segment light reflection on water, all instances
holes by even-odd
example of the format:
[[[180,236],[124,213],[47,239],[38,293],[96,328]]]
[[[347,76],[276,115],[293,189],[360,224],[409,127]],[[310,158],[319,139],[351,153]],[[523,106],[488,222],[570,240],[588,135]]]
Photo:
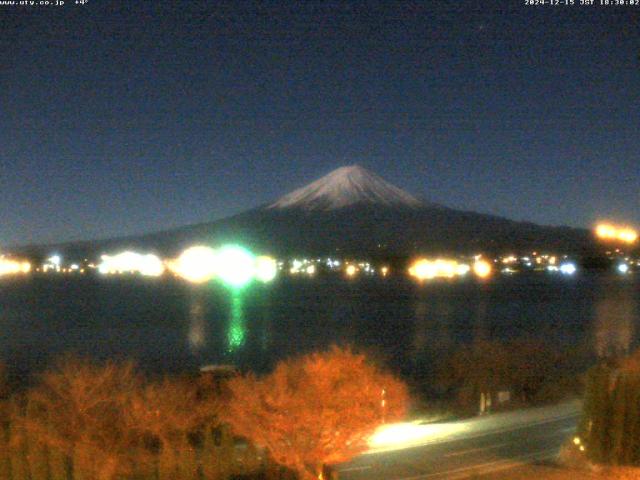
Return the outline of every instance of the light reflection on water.
[[[240,349],[245,342],[246,332],[246,328],[243,313],[243,306],[242,291],[238,290],[234,290],[231,294],[232,298],[231,308],[230,321],[227,333],[227,348],[229,352],[234,352]]]
[[[622,280],[613,286],[609,284],[602,285],[597,294],[594,307],[593,334],[593,341],[595,352],[599,357],[626,355],[634,342],[637,322],[637,303],[638,293],[636,285],[629,281]]]
[[[207,333],[206,331],[205,308],[204,302],[200,295],[197,295],[192,298],[192,302],[189,309],[189,327],[187,337],[189,345],[194,353],[200,350],[205,346]]]
[[[319,279],[299,281],[281,280],[272,285],[253,285],[236,294],[230,289],[207,286],[188,286],[175,282],[116,279],[24,280],[2,283],[0,290],[0,357],[14,368],[26,371],[40,370],[49,364],[52,356],[71,350],[92,357],[134,357],[143,367],[157,371],[193,370],[203,363],[233,363],[250,368],[267,369],[278,359],[328,346],[333,343],[350,344],[379,356],[392,368],[405,375],[426,378],[433,361],[462,343],[495,339],[501,340],[540,339],[559,348],[581,345],[594,356],[609,351],[624,351],[634,348],[640,313],[637,306],[639,278],[602,275],[585,275],[572,279],[542,276],[498,278],[482,284],[471,281],[445,282],[421,286],[396,279],[351,281]]]
[[[207,347],[208,341],[219,335],[219,325],[217,331],[212,331],[208,320],[217,325],[216,319],[228,317],[228,324],[226,328],[226,353],[233,353],[242,348],[246,339],[247,330],[245,325],[243,291],[242,289],[230,289],[227,296],[230,300],[228,316],[222,311],[209,312],[209,305],[213,292],[205,285],[190,286],[188,317],[188,324],[187,339],[190,350],[194,355],[199,354]],[[267,336],[263,335],[263,344],[267,342]],[[213,312],[214,318],[209,318]]]

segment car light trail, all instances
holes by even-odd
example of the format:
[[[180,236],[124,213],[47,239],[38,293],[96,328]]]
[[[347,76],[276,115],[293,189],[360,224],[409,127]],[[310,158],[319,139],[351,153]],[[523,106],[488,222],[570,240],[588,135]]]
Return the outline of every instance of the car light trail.
[[[395,423],[381,426],[369,439],[368,443],[370,450],[368,453],[375,453],[385,451],[398,450],[414,446],[423,445],[430,442],[442,440],[468,430],[469,426],[463,423],[453,423],[431,424],[424,425],[413,423]]]

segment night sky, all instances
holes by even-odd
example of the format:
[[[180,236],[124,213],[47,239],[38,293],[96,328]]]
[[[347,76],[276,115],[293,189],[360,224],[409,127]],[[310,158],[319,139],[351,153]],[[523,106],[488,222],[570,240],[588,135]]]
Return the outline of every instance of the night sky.
[[[91,0],[83,7],[69,0],[64,7],[0,7],[0,246],[107,237],[146,232],[219,218],[268,202],[342,165],[358,163],[407,191],[433,202],[547,224],[589,226],[600,217],[640,225],[640,7],[524,6],[524,0],[493,2],[373,2],[125,1]]]

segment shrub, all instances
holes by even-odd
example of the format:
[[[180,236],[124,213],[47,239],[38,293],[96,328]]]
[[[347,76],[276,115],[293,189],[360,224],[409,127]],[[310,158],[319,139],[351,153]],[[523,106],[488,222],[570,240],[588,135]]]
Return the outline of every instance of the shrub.
[[[312,354],[279,363],[272,374],[260,379],[250,375],[230,380],[229,387],[232,393],[232,400],[222,415],[236,433],[265,448],[276,462],[294,470],[304,479],[322,478],[324,465],[343,462],[366,450],[368,438],[380,424],[400,418],[406,413],[408,393],[404,384],[392,376],[381,372],[367,361],[364,355],[353,354],[350,350],[333,347],[329,352]]]

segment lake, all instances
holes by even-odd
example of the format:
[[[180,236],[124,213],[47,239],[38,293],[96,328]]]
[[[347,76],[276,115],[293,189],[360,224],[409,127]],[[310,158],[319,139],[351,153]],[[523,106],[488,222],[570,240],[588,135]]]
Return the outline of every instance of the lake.
[[[0,359],[9,365],[12,374],[21,377],[45,369],[54,357],[67,351],[96,358],[134,358],[146,372],[164,373],[196,370],[202,364],[231,363],[258,371],[268,370],[276,360],[298,353],[321,349],[335,343],[353,345],[379,358],[393,370],[414,382],[428,381],[432,360],[454,349],[457,345],[480,339],[540,339],[560,349],[579,346],[593,354],[613,348],[626,349],[636,344],[635,332],[640,318],[638,307],[638,279],[611,274],[584,274],[571,277],[538,273],[496,277],[484,283],[470,279],[437,282],[421,285],[404,278],[364,278],[352,280],[337,278],[283,278],[269,285],[256,284],[235,292],[216,284],[195,287],[175,280],[128,277],[56,276],[4,279],[0,283]]]

